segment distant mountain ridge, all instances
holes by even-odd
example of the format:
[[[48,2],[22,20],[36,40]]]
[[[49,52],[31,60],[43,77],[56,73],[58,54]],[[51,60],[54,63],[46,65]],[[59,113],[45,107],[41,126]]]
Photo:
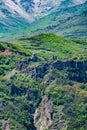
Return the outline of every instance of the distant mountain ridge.
[[[67,10],[67,8],[71,8],[77,5],[79,5],[78,7],[85,2],[87,1],[85,0],[53,0],[45,0],[47,1],[39,0],[1,0],[0,3],[0,39],[4,39],[6,36],[10,38],[14,35],[17,35],[15,36],[19,37],[23,36],[25,33],[25,28],[29,27],[29,31],[33,32],[35,31],[31,29],[31,23],[35,22],[34,23],[36,24],[39,19],[43,19],[44,17],[48,17],[53,14],[53,12],[55,13],[59,11],[62,13],[62,10]],[[56,19],[57,22],[60,16],[57,18],[56,16],[57,21]],[[19,32],[19,34],[16,34],[16,32]],[[36,29],[35,27],[35,30],[38,30],[38,28]],[[72,10],[71,10],[73,14],[74,14]],[[66,16],[65,14],[64,19]],[[38,27],[41,29],[43,28]],[[45,21],[41,22],[44,23],[44,22]],[[46,26],[49,27],[49,25]],[[20,36],[16,36],[18,35],[20,35]],[[54,21],[55,23],[55,20]],[[10,36],[7,36],[8,35]]]
[[[85,2],[87,1],[85,0],[53,0],[55,1],[51,0],[45,0],[47,1],[39,0],[1,0],[0,5],[1,7],[0,8],[2,15],[7,16],[8,16],[9,13],[13,14],[17,14],[16,15],[15,17],[19,15],[25,19],[27,19],[29,23],[30,22],[34,20],[34,18],[36,18],[41,17],[46,15],[50,13],[53,9],[58,8],[66,8],[66,6],[68,7],[73,6],[84,3]]]
[[[33,33],[38,34],[38,33],[42,33],[42,32],[44,33],[49,32],[47,33],[51,32],[56,34],[61,35],[65,37],[74,37],[87,38],[87,2],[86,2],[83,4],[72,7],[64,8],[62,10],[60,9],[61,10],[56,10],[56,11],[38,20],[30,25],[32,29],[31,29]]]

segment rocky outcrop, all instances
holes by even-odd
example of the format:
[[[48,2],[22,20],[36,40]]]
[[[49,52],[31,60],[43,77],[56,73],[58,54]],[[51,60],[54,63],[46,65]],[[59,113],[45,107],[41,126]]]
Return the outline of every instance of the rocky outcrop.
[[[7,49],[2,49],[4,50],[0,50],[0,55],[14,55],[16,54],[11,52]]]
[[[34,122],[37,129],[38,130],[45,130],[49,128],[47,127],[50,127],[52,125],[53,121],[53,116],[54,112],[53,111],[51,99],[49,98],[50,97],[45,95],[43,98],[43,99],[40,105],[40,109],[36,109],[36,111],[34,115]]]
[[[70,60],[72,61],[60,61],[53,63],[53,67],[57,69],[58,70],[62,71],[66,71],[68,75],[68,79],[74,81],[82,82],[86,83],[87,81],[87,73],[86,75],[87,67],[87,61],[74,61]]]
[[[49,95],[45,95],[39,106],[40,107],[36,109],[34,116],[34,123],[37,129],[38,130],[66,130],[67,128],[67,123],[65,119],[62,111],[63,107],[61,106],[55,106],[57,111],[57,114],[55,111],[50,96],[51,95],[47,96]]]
[[[49,65],[48,64],[44,64],[44,65],[31,68],[29,68],[29,73],[32,78],[34,77],[37,81],[38,78],[42,78],[40,79],[44,78],[45,74],[46,74],[48,69],[49,69]]]
[[[83,70],[87,70],[87,61],[77,61],[69,60],[71,61],[64,60],[66,61],[62,60],[64,61],[58,61],[54,63],[53,62],[53,67],[59,70],[63,70],[67,68],[77,68]]]
[[[9,126],[10,122],[9,118],[8,120],[4,121],[3,123],[2,130],[10,130]]]
[[[28,64],[28,61],[20,61],[16,63],[15,68],[17,70],[22,71],[27,68]]]
[[[38,61],[38,57],[37,54],[33,54],[32,56],[32,60],[33,62],[37,62]]]
[[[52,82],[55,81],[58,83],[57,81],[59,77],[60,79],[60,75],[56,74],[57,71],[58,72],[59,72],[64,75],[64,73],[68,75],[67,76],[66,78],[68,78],[70,80],[75,81],[82,82],[86,83],[87,81],[87,73],[86,75],[87,67],[87,61],[78,61],[68,60],[64,60],[58,61],[52,60],[52,62],[45,63],[41,63],[41,65],[33,66],[29,66],[30,63],[33,64],[36,62],[38,63],[37,58],[34,58],[37,56],[35,55],[34,54],[33,58],[28,61],[24,61],[17,63],[15,67],[17,71],[18,70],[22,73],[24,73],[30,76],[30,77],[36,79],[34,80],[42,79],[44,83],[49,84],[51,79]],[[55,59],[54,55],[53,58],[54,59]],[[56,72],[54,70],[55,68],[56,70]],[[55,77],[54,74],[54,72],[55,73]]]
[[[37,98],[38,94],[37,91],[31,90],[29,89],[27,90],[26,99],[34,102]]]

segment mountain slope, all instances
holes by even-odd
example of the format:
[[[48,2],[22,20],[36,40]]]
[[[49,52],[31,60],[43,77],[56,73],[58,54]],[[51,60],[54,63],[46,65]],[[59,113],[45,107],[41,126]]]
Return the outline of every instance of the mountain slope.
[[[86,130],[87,128],[86,121],[87,123],[87,64],[87,40],[75,39],[69,39],[54,35],[55,34],[41,34],[30,38],[17,40],[9,43],[4,42],[0,42],[0,129],[3,130],[47,130],[45,129],[52,130],[75,130],[73,129],[80,130]]]
[[[29,19],[27,14],[26,13],[21,10],[23,9],[19,9],[21,8],[17,6],[17,5],[10,1],[6,1],[2,0],[4,1],[0,1],[0,13],[1,11],[0,15],[1,13],[0,18],[0,35],[1,37],[5,37],[7,35],[5,34],[11,33],[11,35],[12,35],[16,32],[20,30],[22,28],[24,28],[28,26],[29,25],[28,20]]]
[[[62,35],[66,37],[81,37],[79,38],[83,37],[81,38],[87,38],[87,10],[85,11],[81,14],[77,16],[72,17],[71,19],[67,20],[60,25],[57,26],[59,27],[54,27],[53,32],[57,32],[55,33]]]
[[[14,38],[13,39],[18,37],[22,37],[37,31],[38,30],[44,31],[41,29],[45,29],[45,28],[53,25],[56,26],[56,24],[59,24],[66,19],[73,16],[78,15],[82,13],[82,11],[85,11],[87,5],[85,4],[81,4],[85,2],[85,0],[81,1],[77,0],[67,1],[68,0],[64,0],[50,1],[49,3],[49,0],[45,1],[41,0],[36,1],[36,0],[31,1],[17,0],[8,0],[10,1],[5,0],[1,0],[0,3],[0,38],[1,40],[6,39],[12,39],[12,37]],[[74,8],[75,5],[79,5]],[[26,34],[27,27],[28,29],[27,33]],[[30,23],[34,22],[33,23],[33,24]],[[66,7],[67,4],[67,9]],[[50,30],[45,30],[48,31]],[[12,36],[14,35],[14,37]],[[43,24],[40,24],[41,23]],[[17,32],[19,33],[16,33]]]
[[[65,8],[61,10],[61,9],[41,19],[36,21],[37,22],[32,23],[29,27],[31,28],[29,30],[28,29],[26,34],[25,32],[25,35],[29,32],[29,34],[35,33],[46,32],[51,32],[61,35],[71,37],[81,37],[86,38],[87,34],[86,35],[87,29],[87,17],[86,13],[87,9],[87,2],[85,3],[84,4],[72,7],[70,7],[66,9]],[[69,23],[69,27],[68,25]]]

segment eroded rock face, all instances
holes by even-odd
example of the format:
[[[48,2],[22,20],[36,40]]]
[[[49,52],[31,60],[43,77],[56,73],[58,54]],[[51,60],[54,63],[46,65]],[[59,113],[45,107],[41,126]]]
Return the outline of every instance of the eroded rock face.
[[[52,82],[58,83],[59,82],[58,78],[59,80],[60,76],[57,72],[59,72],[63,75],[66,74],[68,79],[74,81],[82,82],[86,83],[87,81],[87,77],[86,73],[87,69],[87,61],[72,61],[74,60],[66,61],[68,60],[64,61],[52,61],[52,63],[42,63],[41,65],[33,66],[29,66],[30,63],[32,63],[32,64],[36,62],[38,63],[38,62],[35,57],[34,61],[32,61],[33,59],[34,58],[30,59],[29,61],[24,61],[17,63],[15,68],[17,69],[15,70],[19,70],[22,73],[29,75],[30,77],[36,79],[34,80],[42,79],[45,84],[50,84]]]
[[[2,130],[10,130],[9,126],[10,122],[9,118],[8,120],[4,121],[3,123]]]
[[[65,119],[62,111],[63,107],[61,106],[56,106],[56,110],[59,112],[56,113],[55,111],[51,100],[50,95],[44,95],[43,99],[40,104],[38,109],[36,109],[34,116],[34,123],[37,129],[38,130],[66,130],[67,128],[67,123]]]
[[[87,69],[87,61],[77,61],[79,62],[73,61],[57,61],[59,62],[55,62],[53,65],[53,67],[57,69],[58,70],[63,71],[67,71],[69,80],[75,81],[82,82],[86,83],[87,81],[87,77],[86,73]]]
[[[38,130],[44,130],[49,128],[47,127],[50,127],[52,125],[53,121],[53,117],[54,111],[53,113],[52,103],[49,97],[50,96],[47,96],[45,95],[40,105],[40,109],[37,109],[34,115],[34,121],[35,125]]]
[[[58,61],[54,63],[53,62],[53,67],[59,69],[57,70],[62,70],[68,68],[76,68],[86,70],[87,68],[87,62],[85,61],[86,62],[82,61],[77,62],[72,60],[70,61]]]
[[[37,95],[38,95],[37,91],[32,90],[28,89],[27,92],[26,96],[27,100],[33,101],[33,102],[37,99]]]

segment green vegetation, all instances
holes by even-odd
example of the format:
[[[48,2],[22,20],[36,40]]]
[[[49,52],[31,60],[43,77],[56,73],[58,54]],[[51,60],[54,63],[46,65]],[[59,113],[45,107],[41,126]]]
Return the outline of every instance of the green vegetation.
[[[52,34],[41,34],[30,38],[19,40],[12,43],[16,44],[15,43],[20,45],[24,47],[33,53],[37,53],[38,56],[44,58],[51,58],[53,55],[58,57],[58,59],[62,59],[61,58],[63,59],[68,57],[69,56],[73,57],[71,55],[75,54],[75,55],[84,51],[84,49],[86,49],[87,44],[87,40],[76,40],[76,41],[73,39],[66,39],[60,36],[59,36]],[[77,41],[80,43],[82,44],[78,44]]]
[[[42,118],[39,112],[44,113],[44,103],[42,106],[43,108],[41,108],[41,103],[42,103],[45,96],[48,96],[47,104],[51,99],[53,110],[53,117],[52,122],[53,124],[48,127],[50,128],[43,128],[45,129],[52,130],[56,129],[61,130],[63,129],[63,125],[60,125],[62,121],[65,126],[64,130],[86,130],[87,128],[87,84],[87,40],[71,39],[63,38],[59,36],[52,34],[41,34],[36,36],[25,39],[16,40],[8,43],[0,42],[0,129],[5,126],[9,126],[10,130],[36,130],[34,122],[34,115],[37,108],[39,115],[37,119],[38,120]],[[49,124],[49,117],[46,117],[46,120]],[[37,126],[40,127],[40,122]],[[8,55],[6,51],[6,50],[8,50]],[[47,115],[50,115],[51,111],[50,113]]]
[[[20,75],[16,75],[12,77],[9,81],[5,79],[1,80],[0,83],[0,103],[2,103],[2,106],[0,108],[0,121],[8,120],[9,118],[10,122],[10,128],[14,129],[15,130],[20,130],[18,129],[27,130],[33,130],[35,129],[33,123],[33,118],[31,114],[33,113],[34,109],[35,105],[36,106],[40,99],[40,93],[39,95],[40,91],[39,93],[41,87],[42,86],[31,79],[28,78],[28,77]],[[32,91],[33,91],[37,92],[38,89],[38,96],[38,97],[35,102],[35,104],[31,98],[31,101],[28,101],[26,95],[27,97],[26,93],[27,95],[27,89],[31,88],[32,85]]]
[[[5,43],[1,42],[0,43],[0,51],[3,51],[5,49],[6,50],[7,49],[12,52],[16,53],[20,53],[22,55],[31,56],[31,52],[18,44]]]
[[[56,116],[55,118],[57,117],[59,113],[58,111],[58,107],[62,106],[62,115],[61,119],[62,121],[62,117],[65,121],[67,117],[67,119],[68,123],[67,121],[67,130],[74,130],[72,129],[81,130],[85,130],[86,128],[87,111],[87,104],[86,100],[87,96],[87,84],[81,84],[77,83],[71,86],[67,85],[68,86],[58,86],[60,87],[54,86],[48,86],[46,90],[46,93],[50,95],[51,95],[54,106],[54,108],[56,112]],[[56,120],[55,121],[56,123]]]

